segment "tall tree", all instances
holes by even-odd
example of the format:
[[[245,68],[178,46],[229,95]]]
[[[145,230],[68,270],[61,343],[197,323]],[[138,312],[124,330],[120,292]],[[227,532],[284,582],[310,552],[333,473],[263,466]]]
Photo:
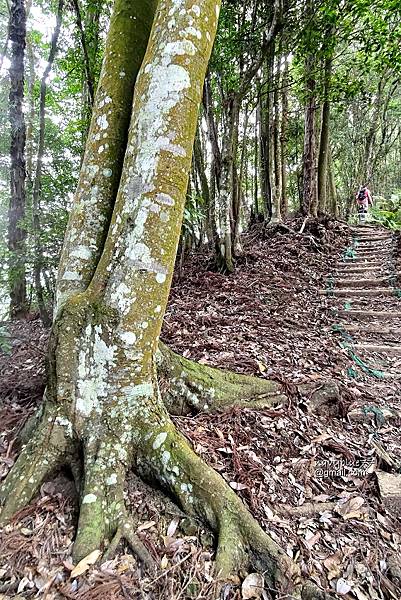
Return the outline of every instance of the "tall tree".
[[[305,34],[306,34],[305,83],[304,138],[303,161],[302,186],[301,211],[305,216],[310,215],[317,216],[318,197],[317,196],[317,157],[316,120],[317,105],[316,88],[316,47],[313,45],[316,40],[316,34],[314,26],[315,0],[306,0],[306,17],[308,21]]]
[[[25,315],[28,308],[26,290],[26,229],[23,221],[25,217],[25,182],[26,178],[25,157],[26,130],[23,110],[24,88],[24,59],[26,40],[26,13],[24,0],[12,0],[10,9],[9,36],[11,44],[10,82],[9,103],[9,116],[11,136],[10,153],[10,198],[8,216],[8,248],[10,253],[9,262],[10,312],[12,317],[19,317]]]
[[[64,0],[59,0],[58,5],[56,21],[56,25],[52,36],[48,61],[42,76],[40,88],[39,115],[39,135],[37,156],[35,174],[32,197],[32,216],[34,247],[34,254],[33,267],[35,288],[40,316],[45,327],[49,327],[52,323],[46,306],[41,278],[43,265],[43,250],[41,240],[40,213],[40,203],[42,172],[42,165],[45,147],[45,117],[47,85],[47,80],[52,68],[56,53],[61,26]]]

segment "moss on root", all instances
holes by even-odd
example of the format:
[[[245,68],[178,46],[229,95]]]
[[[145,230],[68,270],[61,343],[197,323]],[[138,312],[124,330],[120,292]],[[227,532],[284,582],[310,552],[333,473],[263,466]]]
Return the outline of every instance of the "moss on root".
[[[25,507],[37,493],[42,483],[69,460],[73,447],[72,437],[67,436],[65,430],[59,423],[63,418],[54,407],[47,406],[43,412],[40,422],[31,438],[23,448],[16,462],[0,488],[0,502],[2,506],[0,517],[0,523],[4,524],[11,519],[13,515]]]
[[[293,598],[313,598],[317,600],[329,599],[329,596],[311,584],[305,587],[298,566],[259,525],[239,498],[218,473],[204,462],[191,448],[187,440],[180,434],[169,419],[158,432],[152,430],[145,433],[137,459],[137,468],[145,479],[150,479],[168,491],[179,503],[185,513],[202,521],[214,531],[217,538],[216,561],[216,577],[222,582],[239,582],[239,576],[247,574],[251,568],[264,574],[267,586],[284,597],[289,594]]]
[[[214,412],[234,407],[251,408],[259,409],[287,403],[288,399],[283,391],[283,386],[275,381],[244,375],[207,366],[185,358],[175,353],[162,343],[160,343],[157,362],[158,374],[161,379],[161,389],[164,402],[170,414],[183,415],[199,412]]]

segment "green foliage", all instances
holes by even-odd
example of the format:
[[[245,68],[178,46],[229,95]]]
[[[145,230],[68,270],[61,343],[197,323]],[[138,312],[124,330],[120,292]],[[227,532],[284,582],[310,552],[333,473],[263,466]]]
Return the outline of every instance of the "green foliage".
[[[11,339],[6,327],[4,326],[0,326],[0,352],[3,353],[10,354],[12,346],[11,345]]]
[[[393,194],[389,200],[383,199],[376,200],[376,203],[371,212],[373,220],[382,226],[395,231],[401,230],[401,189],[397,194]]]
[[[198,237],[202,228],[202,224],[206,216],[203,197],[195,193],[187,195],[182,225],[182,234],[194,238]]]

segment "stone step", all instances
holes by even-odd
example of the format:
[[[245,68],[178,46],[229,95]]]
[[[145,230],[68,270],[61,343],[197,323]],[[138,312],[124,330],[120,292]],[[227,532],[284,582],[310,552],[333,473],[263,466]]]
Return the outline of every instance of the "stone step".
[[[359,225],[356,227],[351,227],[351,231],[355,234],[362,235],[367,235],[388,234],[390,230],[383,228],[379,228],[375,226],[367,224],[363,224],[365,225]]]
[[[343,318],[367,319],[371,321],[379,321],[393,319],[401,319],[401,311],[372,311],[353,309],[349,310],[339,310],[337,311],[333,310],[338,317]]]
[[[382,267],[386,265],[386,264],[391,261],[381,261],[375,260],[377,261],[368,260],[364,258],[356,258],[351,260],[349,259],[345,261],[340,261],[336,264],[344,266],[345,265],[346,265],[358,267],[365,266],[369,266]]]
[[[352,286],[353,288],[357,287],[358,288],[362,288],[367,287],[365,288],[378,287],[383,286],[390,285],[389,278],[387,277],[377,277],[375,278],[353,279],[335,279],[335,285],[342,288]]]
[[[354,276],[362,276],[365,274],[369,278],[376,274],[380,277],[387,275],[387,277],[390,277],[390,273],[389,270],[386,270],[375,267],[366,268],[360,267],[361,268],[339,269],[335,272],[334,276],[340,279],[345,279],[348,277],[352,278]]]
[[[401,355],[401,345],[382,345],[362,343],[352,345],[353,350],[357,352],[373,352],[381,354],[396,355]]]
[[[336,297],[367,296],[392,296],[394,293],[391,288],[375,288],[367,289],[363,288],[355,289],[340,288],[338,289],[326,290],[322,289],[318,292],[322,295],[332,296]]]
[[[359,324],[354,325],[350,324],[346,324],[343,328],[346,333],[372,334],[387,335],[392,335],[397,336],[401,341],[401,329],[394,328],[388,327],[384,327],[379,324],[371,324],[367,325]]]
[[[391,248],[372,248],[370,247],[362,249],[359,246],[355,253],[355,258],[362,257],[376,257],[379,261],[392,256]]]
[[[360,237],[356,236],[354,239],[354,243],[358,245],[362,245],[368,244],[377,245],[390,243],[394,240],[392,236],[380,236]]]
[[[380,242],[386,241],[393,240],[393,236],[385,234],[386,235],[381,235],[359,236],[355,236],[354,239],[359,243]]]

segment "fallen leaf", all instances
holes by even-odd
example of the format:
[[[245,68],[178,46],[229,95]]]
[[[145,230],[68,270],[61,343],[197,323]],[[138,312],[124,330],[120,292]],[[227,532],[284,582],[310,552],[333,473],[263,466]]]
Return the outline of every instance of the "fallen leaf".
[[[362,514],[358,509],[364,504],[364,500],[361,496],[348,499],[345,503],[337,503],[336,507],[336,511],[346,519],[352,518],[356,518]]]
[[[96,563],[101,554],[101,551],[97,549],[92,552],[81,560],[74,568],[69,575],[73,578],[77,577],[81,575],[88,570],[90,566]]]
[[[325,559],[323,563],[328,571],[328,579],[330,580],[334,578],[339,576],[343,560],[343,556],[341,551],[337,551],[337,552],[330,556]]]
[[[256,361],[259,369],[260,373],[263,373],[262,374],[266,372],[267,368],[265,364],[258,360]]]
[[[230,483],[230,487],[235,490],[242,490],[247,489],[247,486],[243,484],[232,481]]]
[[[138,526],[137,531],[138,532],[144,531],[156,525],[156,522],[154,521],[147,521]]]
[[[250,573],[244,580],[242,584],[241,591],[243,600],[255,598],[259,599],[262,595],[264,587],[264,580],[262,576],[258,573]]]
[[[173,537],[177,529],[179,521],[179,518],[175,517],[171,522],[167,530],[167,537]]]
[[[167,569],[168,565],[168,559],[166,555],[163,555],[162,559],[161,560],[161,567],[163,570]]]
[[[351,587],[347,581],[342,578],[339,578],[336,585],[336,590],[338,594],[344,595],[351,591]]]

